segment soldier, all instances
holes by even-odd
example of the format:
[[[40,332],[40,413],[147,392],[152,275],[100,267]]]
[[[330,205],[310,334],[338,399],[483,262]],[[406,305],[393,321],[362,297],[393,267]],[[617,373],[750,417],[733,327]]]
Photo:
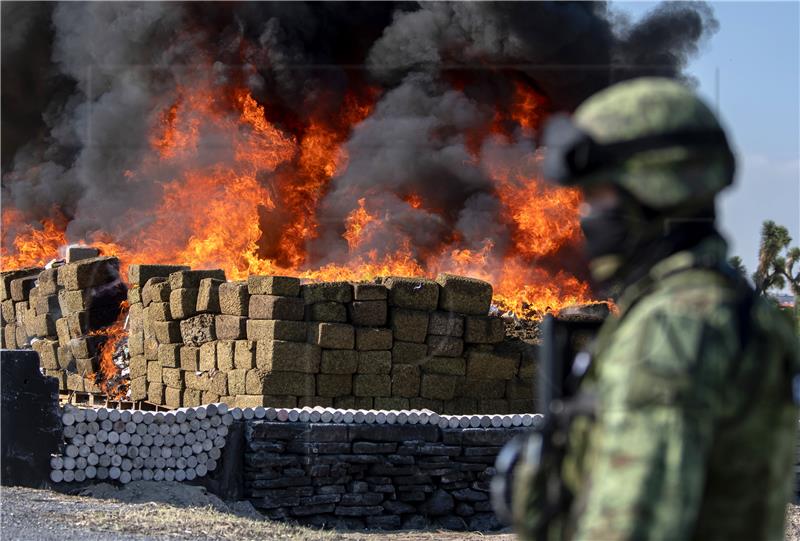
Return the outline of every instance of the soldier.
[[[516,476],[515,521],[523,537],[601,541],[650,539],[669,540],[782,540],[785,509],[791,490],[800,385],[800,346],[790,324],[768,301],[755,296],[745,280],[727,265],[727,245],[715,228],[714,200],[717,193],[732,183],[735,162],[723,131],[713,113],[692,91],[668,79],[642,78],[617,84],[589,98],[572,117],[554,117],[545,132],[545,175],[562,185],[577,186],[584,192],[581,220],[592,277],[600,285],[618,287],[617,314],[605,322],[593,347],[592,360],[580,384],[579,396],[595,398],[593,414],[573,418],[563,458],[555,461],[562,481],[556,500],[568,505],[542,528],[541,502],[553,494],[543,495],[531,475]]]

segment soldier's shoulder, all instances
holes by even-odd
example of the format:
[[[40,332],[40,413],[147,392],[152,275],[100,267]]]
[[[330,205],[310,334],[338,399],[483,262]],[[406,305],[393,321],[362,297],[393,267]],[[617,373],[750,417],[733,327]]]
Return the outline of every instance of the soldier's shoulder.
[[[642,298],[637,310],[632,311],[630,319],[633,324],[654,318],[676,318],[681,320],[683,325],[694,325],[715,331],[715,335],[729,339],[729,334],[742,332],[741,325],[746,325],[752,330],[781,341],[793,343],[797,341],[790,316],[783,312],[772,302],[715,271],[706,269],[693,269],[667,278],[656,284],[652,292]]]
[[[736,353],[738,346],[735,309],[731,305],[732,293],[727,286],[703,274],[698,274],[689,280],[682,276],[680,282],[659,284],[651,291],[643,296],[626,312],[600,358],[614,362],[602,362],[599,370],[601,383],[608,402],[639,408],[651,405],[685,407],[712,412],[717,402],[717,389]]]
[[[643,295],[624,317],[615,334],[616,349],[627,351],[638,359],[659,358],[676,368],[681,365],[687,368],[693,365],[693,357],[703,355],[707,369],[724,372],[725,367],[734,359],[744,343],[742,338],[772,344],[770,351],[792,355],[792,350],[796,350],[799,342],[789,317],[779,311],[771,302],[748,291],[718,273],[703,269],[694,269],[666,279],[659,283],[647,294]]]

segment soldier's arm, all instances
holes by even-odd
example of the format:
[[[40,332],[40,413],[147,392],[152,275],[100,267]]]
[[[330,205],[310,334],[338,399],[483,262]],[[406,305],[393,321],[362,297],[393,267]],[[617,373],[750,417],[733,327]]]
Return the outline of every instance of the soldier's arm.
[[[640,317],[633,317],[619,330],[613,346],[600,367],[601,408],[589,455],[587,491],[580,495],[583,509],[579,516],[577,539],[593,541],[635,540],[648,539],[681,540],[690,538],[703,490],[706,459],[710,446],[716,403],[714,380],[729,354],[727,337],[718,336],[697,316],[656,311]],[[709,349],[718,353],[701,363],[699,356],[707,356]]]

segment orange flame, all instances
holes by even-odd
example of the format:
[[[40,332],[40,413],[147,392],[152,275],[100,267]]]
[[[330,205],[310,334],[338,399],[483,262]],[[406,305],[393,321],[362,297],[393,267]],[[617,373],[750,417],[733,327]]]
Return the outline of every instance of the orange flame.
[[[125,397],[126,387],[117,380],[120,370],[114,361],[113,357],[118,345],[127,335],[124,325],[128,314],[129,305],[127,301],[123,301],[120,306],[120,313],[116,321],[108,327],[91,332],[90,335],[97,335],[106,337],[98,352],[99,358],[99,372],[101,387],[110,399],[121,399]],[[91,379],[96,378],[98,374],[86,375]]]
[[[345,222],[346,230],[343,236],[346,240],[351,250],[356,248],[361,242],[366,228],[371,222],[375,222],[377,218],[375,215],[369,214],[365,207],[365,198],[358,199],[359,208],[351,212],[347,217]]]
[[[59,248],[66,244],[66,238],[65,233],[66,223],[62,215],[56,212],[56,217],[52,219],[46,219],[37,224],[25,223],[23,214],[14,208],[8,207],[2,209],[2,243],[0,250],[2,257],[2,269],[6,270],[31,266],[43,266],[49,261],[57,256]]]
[[[413,208],[418,209],[422,208],[423,201],[420,195],[413,193],[405,197],[404,200],[406,202]]]
[[[194,86],[176,88],[174,99],[155,112],[149,141],[153,152],[123,175],[128,182],[158,178],[159,199],[151,208],[133,208],[107,231],[97,232],[82,240],[98,246],[104,254],[119,256],[124,270],[131,263],[161,263],[184,264],[196,268],[224,268],[228,279],[240,279],[252,274],[285,274],[320,280],[360,280],[389,275],[435,276],[439,271],[456,272],[485,279],[494,285],[497,305],[521,313],[541,312],[592,300],[588,285],[566,271],[550,272],[539,263],[546,260],[551,269],[564,248],[577,246],[582,237],[578,225],[579,192],[552,188],[539,181],[534,153],[516,163],[495,163],[480,156],[482,144],[496,136],[500,144],[507,144],[515,137],[528,137],[539,124],[547,105],[545,99],[522,82],[516,83],[510,104],[483,133],[464,134],[476,165],[482,165],[502,208],[500,219],[511,233],[510,246],[500,245],[489,230],[481,248],[464,249],[456,232],[441,241],[437,248],[414,246],[410,233],[397,232],[400,248],[388,254],[365,250],[374,234],[392,223],[388,211],[377,213],[368,193],[359,199],[345,219],[343,236],[350,254],[347,263],[312,267],[307,250],[308,241],[319,236],[318,210],[333,178],[347,169],[349,159],[343,146],[354,126],[370,115],[378,97],[377,89],[355,90],[345,97],[336,119],[313,117],[289,128],[276,120],[270,104],[261,104],[244,88],[218,89],[210,77]],[[2,212],[4,229],[13,231],[12,241],[2,243],[4,267],[46,263],[66,241],[65,222],[47,221],[36,227],[25,225],[22,214],[9,207]],[[446,214],[415,193],[395,194],[407,203],[410,211],[439,216]],[[517,126],[518,130],[499,129],[499,124]],[[213,139],[215,147],[199,144]]]
[[[545,99],[540,95],[517,80],[515,83],[515,90],[514,95],[509,113],[509,116],[521,126],[529,134],[533,132],[540,123],[542,119],[542,112],[545,108]]]

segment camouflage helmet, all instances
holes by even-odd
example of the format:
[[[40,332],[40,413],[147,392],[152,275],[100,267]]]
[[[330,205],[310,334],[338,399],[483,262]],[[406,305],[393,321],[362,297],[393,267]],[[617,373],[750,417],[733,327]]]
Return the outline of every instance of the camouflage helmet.
[[[616,84],[588,98],[575,112],[571,120],[562,115],[553,118],[545,129],[543,142],[547,148],[544,167],[545,176],[564,185],[586,186],[594,183],[611,182],[621,187],[642,204],[654,209],[664,210],[684,206],[709,204],[718,192],[732,183],[735,166],[735,162],[723,130],[714,114],[691,90],[675,81],[663,78],[645,77]]]

